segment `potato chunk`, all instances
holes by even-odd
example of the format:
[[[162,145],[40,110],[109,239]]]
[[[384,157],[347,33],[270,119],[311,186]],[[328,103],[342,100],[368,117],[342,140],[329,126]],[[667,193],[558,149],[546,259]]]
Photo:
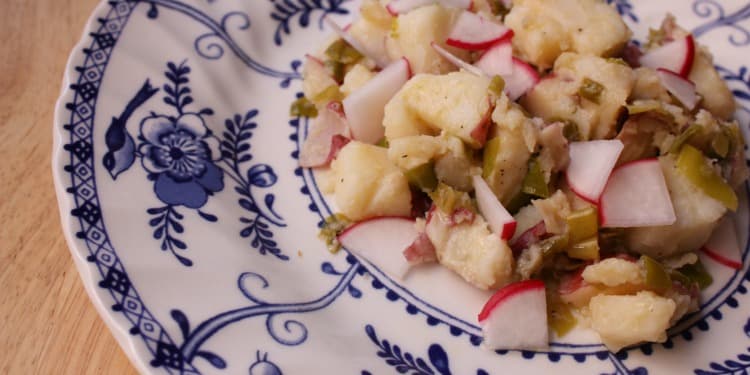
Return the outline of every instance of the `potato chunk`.
[[[595,56],[571,53],[564,53],[555,62],[554,73],[538,83],[523,99],[523,104],[533,115],[541,117],[550,122],[557,120],[566,120],[574,122],[578,127],[582,140],[612,138],[615,134],[617,122],[621,110],[630,94],[635,82],[635,75],[630,67]],[[581,95],[582,87],[586,81],[600,85],[601,90],[592,100]]]
[[[591,315],[592,328],[598,332],[603,342],[611,351],[615,352],[626,346],[644,341],[657,342],[663,342],[667,339],[666,331],[670,325],[670,320],[677,306],[673,300],[659,296],[649,291],[642,291],[635,295],[598,295],[593,297],[589,304]]]
[[[353,141],[341,149],[336,159],[331,163],[332,177],[334,181],[334,200],[340,212],[349,218],[356,221],[371,217],[392,215],[397,216],[409,216],[411,209],[411,194],[407,179],[403,174],[400,169],[388,160],[387,149]]]
[[[514,30],[513,46],[524,59],[543,69],[549,68],[562,52],[569,51],[606,57],[618,54],[630,38],[632,33],[614,8],[599,0],[560,0],[552,2],[543,0],[514,0],[510,13],[505,18],[505,24]]]
[[[414,74],[423,73],[442,74],[457,70],[455,66],[443,58],[432,48],[431,43],[436,42],[460,58],[467,59],[469,52],[445,45],[444,42],[461,10],[453,8],[445,8],[436,4],[418,8],[398,16],[396,26],[387,41],[387,50],[392,61],[405,56],[409,61]]]
[[[421,74],[412,78],[385,107],[384,125],[386,129],[386,138],[391,139],[396,137],[423,134],[427,131],[435,133],[441,130],[462,140],[475,149],[484,145],[491,107],[488,93],[489,79],[464,72],[454,72],[444,75]],[[426,126],[433,130],[425,130]]]
[[[706,195],[682,175],[675,165],[675,158],[671,156],[663,156],[659,159],[675,212],[676,220],[673,224],[666,226],[631,228],[626,230],[626,240],[628,248],[636,252],[656,258],[660,258],[673,255],[697,250],[707,241],[711,233],[726,210],[725,206],[718,201]]]
[[[455,224],[451,214],[444,213],[439,209],[435,209],[432,213],[426,227],[426,233],[435,247],[438,259],[441,264],[458,274],[471,284],[482,289],[495,289],[503,286],[509,282],[512,274],[513,262],[513,255],[506,242],[490,231],[486,222],[480,215],[474,216],[472,221],[464,221],[459,224]]]

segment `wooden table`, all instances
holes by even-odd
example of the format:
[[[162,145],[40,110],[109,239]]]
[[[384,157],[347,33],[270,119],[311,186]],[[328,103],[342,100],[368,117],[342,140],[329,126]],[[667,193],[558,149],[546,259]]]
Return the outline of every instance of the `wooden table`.
[[[96,5],[98,0],[1,0],[0,5],[0,299],[0,374],[132,374],[136,372],[98,315],[84,290],[62,234],[50,167],[53,112],[68,54],[81,35],[86,21]]]

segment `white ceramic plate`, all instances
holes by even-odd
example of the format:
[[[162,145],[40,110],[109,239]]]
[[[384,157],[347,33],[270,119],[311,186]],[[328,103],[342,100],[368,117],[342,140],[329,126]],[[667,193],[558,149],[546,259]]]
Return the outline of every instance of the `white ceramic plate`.
[[[665,344],[648,344],[611,354],[586,330],[555,341],[547,352],[492,352],[482,349],[475,317],[486,296],[438,268],[414,275],[402,284],[344,252],[331,256],[316,237],[318,222],[331,213],[310,172],[297,167],[296,158],[308,121],[288,118],[289,104],[300,91],[300,60],[305,52],[317,47],[330,31],[322,28],[321,18],[327,13],[343,24],[358,7],[354,0],[156,0],[148,1],[116,0],[99,4],[70,60],[54,123],[55,147],[53,166],[65,234],[90,296],[134,364],[144,373],[197,374],[366,373],[471,374],[497,373],[616,374],[677,373],[721,374],[746,371],[750,366],[750,327],[746,271],[735,272],[707,261],[717,281],[705,293],[703,308],[676,327]],[[738,114],[746,128],[750,105],[750,78],[746,59],[750,50],[750,5],[739,1],[696,0],[675,2],[617,0],[614,4],[643,41],[648,26],[656,26],[668,10],[714,53],[742,108]],[[747,205],[743,205],[739,221],[744,245],[747,241]]]

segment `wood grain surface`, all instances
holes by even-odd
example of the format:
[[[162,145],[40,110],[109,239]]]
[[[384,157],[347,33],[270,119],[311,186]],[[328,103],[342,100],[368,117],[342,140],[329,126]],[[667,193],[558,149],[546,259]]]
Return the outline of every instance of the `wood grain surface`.
[[[98,315],[84,290],[62,234],[50,167],[53,112],[68,54],[80,37],[87,19],[97,4],[97,0],[1,0],[0,5],[0,374],[132,374],[136,372]]]

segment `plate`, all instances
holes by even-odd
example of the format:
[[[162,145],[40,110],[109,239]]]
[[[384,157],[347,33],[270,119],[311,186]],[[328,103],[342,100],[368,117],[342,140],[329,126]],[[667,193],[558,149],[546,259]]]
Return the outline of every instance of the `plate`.
[[[54,124],[55,146],[53,166],[64,232],[88,293],[120,344],[141,373],[202,374],[360,373],[477,374],[512,372],[574,374],[650,374],[666,373],[726,374],[750,369],[750,313],[746,269],[735,271],[707,261],[717,281],[706,291],[700,311],[680,322],[664,344],[646,344],[611,354],[586,330],[555,341],[544,351],[489,351],[482,348],[475,316],[485,297],[441,269],[430,269],[397,282],[370,264],[344,251],[331,255],[317,238],[317,225],[332,209],[318,189],[315,175],[298,167],[296,157],[309,123],[304,119],[288,117],[289,103],[301,94],[300,59],[330,34],[321,21],[325,15],[345,24],[359,4],[348,0],[259,0],[251,1],[115,0],[99,4],[70,58]],[[741,107],[737,114],[746,131],[750,115],[750,76],[745,58],[750,50],[750,5],[739,1],[698,0],[673,2],[610,0],[635,31],[635,39],[644,40],[648,26],[657,26],[666,11],[672,12],[716,57],[720,73],[727,79]],[[745,202],[737,218],[743,244],[747,244],[748,210]]]

